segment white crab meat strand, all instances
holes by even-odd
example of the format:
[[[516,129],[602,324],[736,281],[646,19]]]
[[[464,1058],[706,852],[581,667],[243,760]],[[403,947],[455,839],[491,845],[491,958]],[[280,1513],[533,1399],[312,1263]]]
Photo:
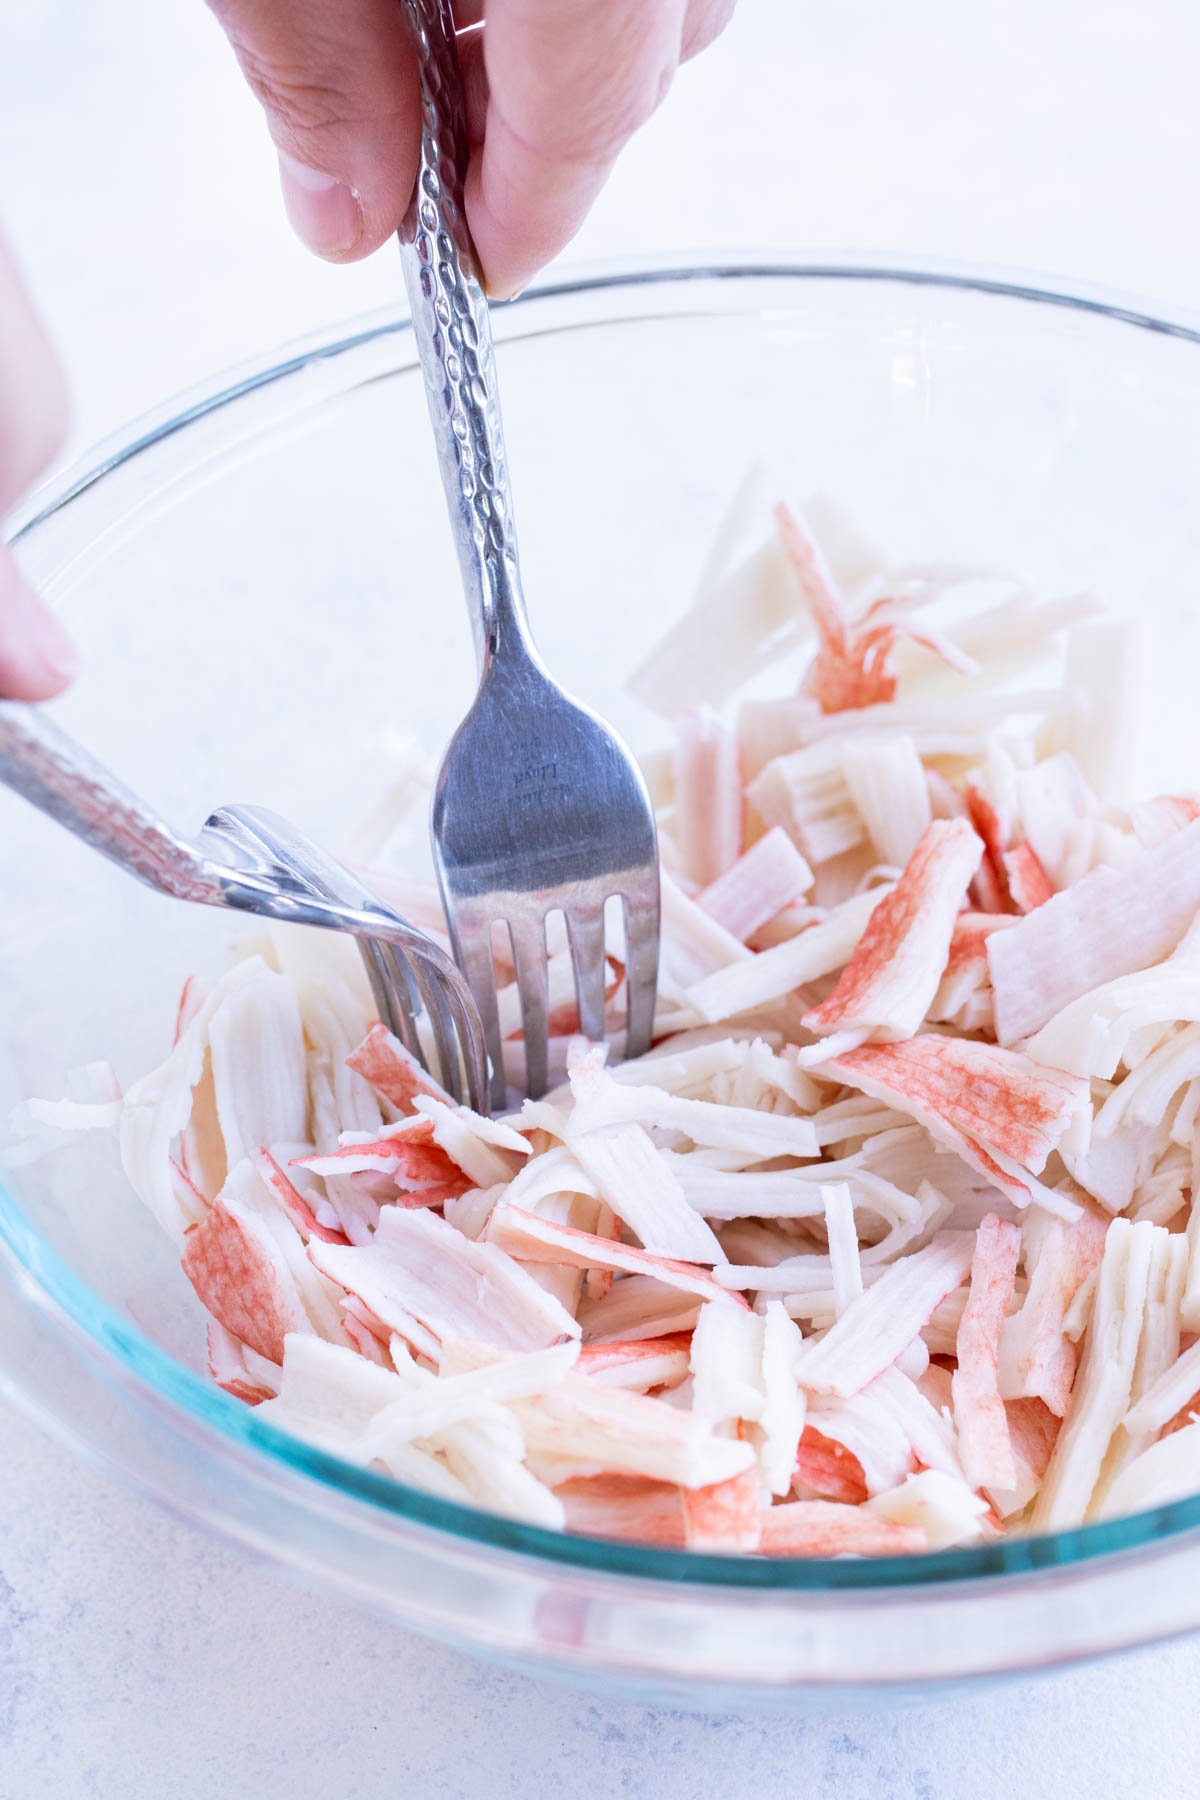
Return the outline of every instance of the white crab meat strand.
[[[1047,747],[1071,752],[1094,791],[1103,798],[1120,797],[1123,790],[1136,783],[1141,759],[1144,710],[1140,700],[1148,685],[1148,635],[1142,618],[1109,616],[1076,624],[1068,631],[1063,687],[1072,697],[1073,705],[1058,715]]]
[[[850,798],[881,861],[902,868],[913,854],[932,817],[926,773],[911,736],[900,733],[894,737],[868,735],[838,744],[838,753],[842,773]]]
[[[1108,1228],[1095,1296],[1070,1408],[1030,1519],[1035,1530],[1060,1530],[1086,1519],[1111,1441],[1128,1411],[1149,1286],[1155,1233],[1166,1235],[1162,1228],[1116,1218]]]
[[[619,1276],[606,1292],[593,1299],[585,1295],[580,1304],[578,1315],[585,1344],[636,1342],[692,1329],[703,1304],[699,1296],[672,1287],[651,1275],[634,1273]]]
[[[810,1157],[818,1154],[812,1124],[805,1119],[761,1112],[752,1108],[724,1106],[671,1094],[654,1087],[618,1083],[597,1063],[587,1060],[574,1071],[571,1078],[576,1103],[571,1124],[571,1141],[578,1145],[583,1135],[602,1126],[630,1123],[680,1132],[700,1147],[729,1150],[746,1164],[785,1156]]]
[[[1200,909],[1200,823],[1199,819],[1155,849],[1144,852],[1125,869],[1097,868],[988,942],[988,960],[995,999],[997,1034],[1003,1045],[1030,1037],[1056,1022],[1039,1055],[1061,1041],[1066,1026],[1057,1016],[1120,978],[1158,965],[1178,947]],[[1091,1001],[1083,1001],[1088,1010],[1071,1014],[1077,1036],[1091,1016]]]
[[[696,900],[687,895],[668,873],[660,880],[663,936],[660,963],[660,985],[663,996],[681,1005],[689,987],[719,970],[751,961],[752,952]]]
[[[1028,1041],[1028,1054],[1088,1078],[1111,1080],[1126,1059],[1136,1035],[1155,1025],[1164,1034],[1170,1024],[1200,1022],[1200,945],[1190,933],[1177,950],[1158,966],[1119,976],[1071,1002]]]
[[[1187,1248],[1183,1238],[1158,1229],[1152,1243],[1144,1316],[1130,1391],[1130,1411],[1134,1410],[1144,1394],[1152,1391],[1161,1377],[1178,1361],[1180,1349],[1180,1306],[1186,1271]],[[1114,1480],[1153,1440],[1156,1433],[1130,1425],[1128,1413],[1110,1446],[1092,1502],[1094,1509],[1103,1510],[1103,1502]]]
[[[569,1312],[514,1261],[488,1241],[473,1242],[431,1212],[390,1207],[383,1212],[371,1244],[346,1248],[313,1242],[308,1252],[318,1268],[350,1293],[358,1294],[377,1317],[403,1335],[405,1319],[411,1315],[442,1341],[451,1336],[519,1351],[540,1348],[579,1334],[579,1326]]]
[[[130,1183],[171,1237],[180,1244],[187,1226],[200,1222],[202,1207],[181,1205],[171,1169],[171,1145],[188,1124],[193,1104],[193,1092],[205,1076],[211,1022],[232,996],[251,993],[261,996],[266,1013],[278,1004],[278,1014],[298,1023],[295,1001],[286,979],[272,972],[260,958],[249,958],[231,967],[186,1022],[171,1053],[160,1066],[137,1081],[126,1093],[120,1121],[119,1140],[122,1163]],[[214,1193],[224,1178],[224,1166],[214,1173]],[[303,1118],[298,1132],[290,1135],[305,1136]]]
[[[864,1285],[857,1229],[850,1187],[844,1182],[824,1183],[820,1184],[820,1194],[827,1231],[834,1303],[837,1316],[842,1317],[853,1302],[864,1293]]]
[[[915,1381],[895,1366],[885,1371],[866,1391],[868,1396],[882,1400],[906,1434],[912,1454],[924,1466],[962,1479],[963,1475],[959,1442],[949,1406],[944,1399],[935,1404]],[[933,1371],[929,1369],[921,1379],[923,1383]]]
[[[707,1270],[686,1262],[667,1258],[538,1216],[506,1202],[494,1209],[486,1230],[486,1244],[506,1253],[515,1262],[541,1262],[655,1277],[660,1282],[703,1299],[720,1299],[740,1306],[745,1304],[738,1295],[722,1287]]]
[[[675,1388],[687,1380],[690,1370],[691,1333],[678,1332],[666,1336],[618,1344],[607,1343],[587,1345],[581,1350],[577,1365],[579,1372],[604,1385],[642,1392]]]
[[[806,1422],[844,1453],[843,1468],[849,1471],[842,1478],[858,1489],[857,1497],[883,1492],[899,1484],[913,1470],[913,1456],[908,1434],[883,1392],[872,1389],[844,1399],[808,1394]],[[803,1482],[803,1446],[797,1477]]]
[[[300,1010],[292,983],[280,976],[265,976],[260,980],[232,991],[212,1015],[208,1035],[218,1121],[225,1144],[227,1163],[230,1170],[261,1145],[304,1140],[307,1126],[305,1045]]]
[[[758,1455],[762,1484],[772,1496],[786,1496],[790,1489],[805,1421],[806,1393],[797,1383],[796,1370],[802,1343],[802,1334],[779,1300],[766,1303],[762,1319],[761,1382],[763,1399],[758,1426]]]
[[[973,1241],[971,1233],[940,1232],[930,1245],[889,1267],[846,1311],[820,1340],[807,1343],[798,1363],[798,1378],[805,1389],[847,1397],[858,1392],[888,1368],[922,1329],[942,1299],[965,1280],[971,1264]]]
[[[886,884],[842,903],[821,923],[813,925],[796,936],[743,962],[715,973],[686,990],[686,1001],[705,1019],[714,1024],[791,995],[798,988],[842,968],[849,959],[876,907],[890,889]]]
[[[642,1126],[630,1122],[569,1134],[568,1146],[598,1192],[648,1252],[678,1260],[714,1264],[727,1260],[710,1226],[689,1203],[682,1187]]]
[[[571,1373],[550,1389],[510,1403],[532,1456],[593,1467],[597,1472],[671,1481],[688,1488],[702,1487],[737,1475],[754,1463],[750,1445],[715,1435],[708,1420],[658,1399],[591,1382],[586,1375]],[[454,1368],[462,1367],[467,1358],[466,1346],[459,1346]]]
[[[865,1510],[878,1517],[920,1529],[929,1550],[945,1549],[977,1541],[984,1535],[988,1510],[987,1502],[972,1489],[966,1481],[939,1470],[928,1469],[910,1476],[891,1493],[876,1495],[863,1504]]]
[[[1163,794],[1133,804],[1128,812],[1137,840],[1143,849],[1155,849],[1200,817],[1200,798],[1194,794]]]
[[[449,1106],[430,1095],[418,1095],[414,1101],[414,1111],[433,1121],[433,1140],[468,1177],[472,1182],[481,1187],[495,1185],[510,1180],[520,1165],[518,1160],[529,1156],[529,1142],[510,1127],[482,1116],[465,1107]]]
[[[1116,1518],[1193,1498],[1200,1489],[1200,1424],[1200,1420],[1188,1424],[1152,1444],[1122,1468],[1113,1480],[1097,1509],[1099,1518]]]
[[[1030,1214],[1023,1228],[1023,1251],[1028,1283],[1021,1307],[1007,1318],[1001,1331],[999,1357],[1000,1392],[1006,1400],[1037,1398],[1061,1419],[1068,1409],[1078,1358],[1077,1348],[1066,1329],[1067,1314],[1078,1290],[1101,1262],[1108,1222],[1090,1206],[1073,1223],[1052,1218],[1039,1211]]]
[[[731,936],[743,943],[787,908],[799,902],[813,887],[813,871],[785,832],[774,826],[753,844],[738,859],[697,896],[697,904]]]
[[[818,1071],[910,1114],[941,1142],[990,1179],[1019,1206],[1035,1201],[1063,1217],[1076,1217],[1077,1204],[1035,1181],[1052,1151],[1068,1140],[1082,1150],[1091,1121],[1089,1088],[1080,1079],[1015,1052],[979,1042],[928,1034],[899,1043],[868,1045],[821,1065]]]
[[[708,1303],[701,1306],[691,1340],[690,1367],[693,1382],[692,1399],[693,1409],[717,1426],[736,1428],[739,1420],[756,1421],[762,1417],[764,1402],[762,1375],[764,1321],[759,1315],[748,1311]]]

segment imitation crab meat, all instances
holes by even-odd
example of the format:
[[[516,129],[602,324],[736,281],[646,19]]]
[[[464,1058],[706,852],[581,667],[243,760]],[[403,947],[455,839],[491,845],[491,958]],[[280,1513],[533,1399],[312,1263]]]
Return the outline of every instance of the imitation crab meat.
[[[755,519],[748,489],[725,522],[695,603],[636,673],[633,691],[673,725],[673,743],[646,764],[662,830],[664,939],[654,1047],[631,1065],[578,1038],[568,942],[559,920],[548,933],[552,1092],[495,1120],[460,1107],[376,1018],[358,965],[322,934],[280,927],[214,981],[188,981],[165,1060],[124,1091],[106,1064],[79,1072],[63,1101],[25,1103],[13,1160],[30,1160],[73,1133],[114,1133],[129,1181],[177,1244],[184,1273],[209,1316],[205,1354],[215,1383],[282,1429],[439,1495],[550,1527],[695,1552],[781,1557],[893,1557],[1111,1517],[1200,1489],[1200,804],[1189,788],[1148,798],[1126,790],[1131,632],[1088,595],[1043,598],[1003,570],[893,561],[826,500]],[[441,929],[436,896],[419,882],[382,869],[377,883],[431,930]],[[520,1091],[519,997],[501,958],[499,1006],[510,1083]],[[610,954],[605,999],[611,1036],[621,1030],[625,970]],[[1104,681],[1103,721],[1084,690]]]

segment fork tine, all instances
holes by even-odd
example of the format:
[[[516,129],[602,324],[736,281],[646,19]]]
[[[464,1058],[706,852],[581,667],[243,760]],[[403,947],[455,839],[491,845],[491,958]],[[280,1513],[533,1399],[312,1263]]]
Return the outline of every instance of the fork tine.
[[[572,955],[580,1032],[593,1044],[603,1042],[605,1034],[605,924],[603,906],[568,909],[566,921]]]
[[[392,1004],[388,984],[384,977],[379,957],[379,946],[372,940],[357,938],[357,944],[377,1011],[382,1022],[391,1030],[395,1030],[392,1014]]]
[[[461,920],[452,912],[449,919],[454,956],[467,981],[480,1015],[488,1057],[491,1063],[490,1101],[493,1109],[500,1110],[506,1104],[507,1090],[496,994],[495,971],[492,952],[490,927],[485,921]]]
[[[379,939],[358,938],[359,947],[373,995],[381,1020],[413,1055],[420,1057],[421,1051],[411,1004],[408,982],[397,959]]]
[[[476,1008],[468,992],[461,991],[435,969],[434,978],[442,987],[446,1004],[456,1029],[466,1083],[466,1096],[471,1107],[477,1112],[486,1113],[489,1105],[486,1047]]]
[[[549,1003],[545,924],[544,919],[539,918],[509,926],[513,950],[518,992],[521,1004],[525,1047],[525,1091],[530,1098],[538,1099],[546,1092],[548,1073],[548,1019]]]
[[[420,997],[416,991],[408,956],[394,944],[383,944],[381,952],[381,961],[394,1001],[394,1010],[398,1013],[401,1027],[397,1034],[408,1049],[424,1064],[425,1058],[416,1018],[420,1010]]]
[[[626,940],[627,1025],[625,1056],[632,1058],[645,1054],[651,1044],[656,996],[660,925],[659,904],[656,888],[648,885],[623,896]]]
[[[442,984],[421,958],[412,958],[411,965],[430,1025],[437,1054],[439,1080],[457,1103],[462,1101],[461,1061],[456,1048],[455,1025],[446,1002]]]

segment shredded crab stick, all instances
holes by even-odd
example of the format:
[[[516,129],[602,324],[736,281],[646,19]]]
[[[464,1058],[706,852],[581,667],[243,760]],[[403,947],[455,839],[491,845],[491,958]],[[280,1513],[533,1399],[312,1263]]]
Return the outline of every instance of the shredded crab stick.
[[[548,1263],[653,1276],[662,1284],[699,1297],[746,1305],[741,1296],[719,1285],[708,1272],[696,1266],[660,1256],[557,1223],[505,1202],[493,1211],[487,1227],[487,1244],[506,1252],[515,1263]]]
[[[806,1424],[799,1443],[793,1483],[817,1497],[857,1505],[868,1497],[869,1491],[860,1460],[852,1451],[835,1439],[826,1435],[815,1424]]]
[[[793,1557],[884,1556],[910,1553],[927,1547],[925,1534],[916,1526],[874,1515],[862,1506],[819,1500],[798,1501],[777,1505],[763,1515],[760,1547],[765,1555]]]
[[[1015,1052],[969,1040],[927,1034],[898,1044],[864,1046],[823,1065],[832,1076],[915,1117],[939,1141],[954,1149],[1020,1206],[1037,1199],[1045,1208],[1073,1218],[1079,1211],[1075,1202],[1055,1194],[1035,1179],[1074,1124],[1083,1118],[1089,1099],[1087,1085],[1077,1078],[1039,1064]]]
[[[1200,1491],[1200,808],[1189,784],[1138,801],[1128,749],[1132,635],[1088,594],[1044,597],[996,567],[899,564],[825,499],[771,512],[758,484],[739,494],[692,607],[635,676],[635,690],[675,731],[647,768],[663,842],[663,940],[655,1044],[643,1059],[614,1066],[580,1039],[564,921],[547,926],[552,1067],[561,1087],[500,1120],[460,1107],[378,1021],[354,947],[331,935],[276,927],[216,978],[186,982],[162,1063],[126,1088],[106,1063],[75,1072],[62,1099],[18,1108],[9,1160],[26,1164],[73,1136],[82,1159],[113,1133],[128,1180],[171,1237],[209,1320],[203,1350],[214,1383],[280,1428],[439,1495],[553,1528],[711,1554],[807,1557],[908,1554],[1109,1517]],[[433,886],[384,868],[368,877],[435,933],[443,923]],[[506,1031],[521,1019],[511,958],[497,957],[498,1009]],[[620,1041],[625,973],[614,954],[606,983],[607,1035]],[[405,795],[385,801],[369,836],[398,823]],[[752,676],[755,697],[723,705]]]
[[[1022,1236],[1027,1289],[1019,1309],[1004,1321],[1000,1342],[1000,1391],[1006,1400],[1039,1399],[1058,1419],[1064,1417],[1069,1407],[1078,1359],[1078,1348],[1065,1329],[1071,1304],[1102,1258],[1108,1222],[1095,1206],[1087,1205],[1072,1223],[1033,1213],[1025,1223]]]
[[[1069,1412],[1060,1432],[1042,1485],[1033,1506],[1033,1522],[1041,1529],[1055,1529],[1088,1518],[1106,1455],[1129,1410],[1149,1287],[1154,1234],[1163,1228],[1116,1218],[1109,1227],[1083,1353]]]
[[[926,1014],[930,1022],[952,1024],[964,1031],[993,1031],[994,1009],[987,957],[987,941],[994,931],[1011,926],[1015,921],[1010,915],[967,912],[958,913],[954,924],[947,960],[936,992]]]
[[[805,690],[816,698],[823,712],[838,712],[892,700],[898,684],[892,665],[896,639],[905,635],[941,656],[962,674],[974,674],[977,665],[941,639],[916,630],[888,597],[874,601],[860,620],[851,622],[826,560],[816,540],[791,510],[781,503],[776,513],[781,540],[821,639],[820,646],[805,682]]]
[[[690,1369],[691,1337],[687,1332],[678,1332],[659,1338],[652,1338],[630,1343],[595,1343],[585,1345],[580,1352],[577,1365],[579,1371],[606,1385],[644,1392],[652,1389],[661,1390],[677,1386],[686,1379]]]
[[[729,728],[710,716],[686,715],[679,721],[675,759],[676,835],[683,873],[700,888],[715,882],[735,864],[742,850],[744,802],[737,737]]]
[[[1121,868],[1098,867],[1033,911],[1012,930],[989,941],[988,956],[995,998],[997,1035],[1007,1045],[1033,1035],[1069,1005],[1111,981],[1161,962],[1180,944],[1200,909],[1200,823],[1199,819]]]
[[[406,1319],[415,1318],[440,1339],[451,1336],[523,1349],[539,1347],[579,1333],[578,1323],[511,1258],[502,1254],[492,1242],[473,1242],[432,1213],[395,1208],[384,1211],[371,1245],[347,1247],[311,1242],[308,1254],[317,1268],[348,1293],[358,1295],[377,1317],[403,1336]]]
[[[912,1037],[922,1024],[937,991],[949,957],[956,918],[983,852],[983,844],[964,820],[931,822],[925,829],[897,885],[877,906],[832,993],[822,1004],[804,1015],[804,1026],[820,1036],[834,1033],[847,1050],[866,1040],[894,1041]],[[802,1053],[805,1061],[818,1061],[831,1052],[827,1041]]]
[[[1014,1288],[1022,1237],[1018,1227],[989,1213],[979,1224],[972,1258],[969,1293],[957,1334],[957,1367],[952,1379],[952,1400],[958,1431],[963,1470],[976,1489],[1012,1489],[1016,1482],[1016,1466],[998,1373],[1000,1336]]]
[[[785,832],[776,826],[767,832],[697,895],[699,906],[734,937],[745,943],[788,907],[802,899],[813,886],[813,871]]]
[[[961,1285],[971,1265],[973,1241],[970,1233],[944,1232],[923,1249],[896,1263],[849,1305],[825,1335],[806,1346],[798,1364],[798,1379],[807,1390],[846,1397],[856,1394],[889,1368],[914,1340],[948,1294]]]
[[[685,990],[684,998],[702,1019],[712,1023],[751,1013],[843,968],[862,936],[870,916],[889,890],[884,884],[834,907],[823,921],[800,931],[798,935],[731,967],[718,971]]]
[[[379,1023],[369,1030],[363,1041],[346,1059],[347,1065],[363,1077],[373,1088],[402,1113],[413,1113],[418,1095],[430,1096],[452,1105],[451,1098],[392,1033]]]

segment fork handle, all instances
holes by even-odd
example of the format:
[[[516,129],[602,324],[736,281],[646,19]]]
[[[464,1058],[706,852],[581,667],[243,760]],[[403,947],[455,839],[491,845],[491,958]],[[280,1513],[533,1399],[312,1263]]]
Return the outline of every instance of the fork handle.
[[[223,897],[219,881],[204,859],[145,803],[37,708],[14,702],[0,702],[0,781],[97,850],[152,887],[180,898],[216,904]]]
[[[454,36],[451,0],[401,0],[416,40],[422,99],[420,160],[413,200],[399,231],[400,255],[455,545],[460,562],[481,675],[504,650],[532,652],[522,593],[488,307],[465,215],[464,182],[468,154],[464,95]]]

